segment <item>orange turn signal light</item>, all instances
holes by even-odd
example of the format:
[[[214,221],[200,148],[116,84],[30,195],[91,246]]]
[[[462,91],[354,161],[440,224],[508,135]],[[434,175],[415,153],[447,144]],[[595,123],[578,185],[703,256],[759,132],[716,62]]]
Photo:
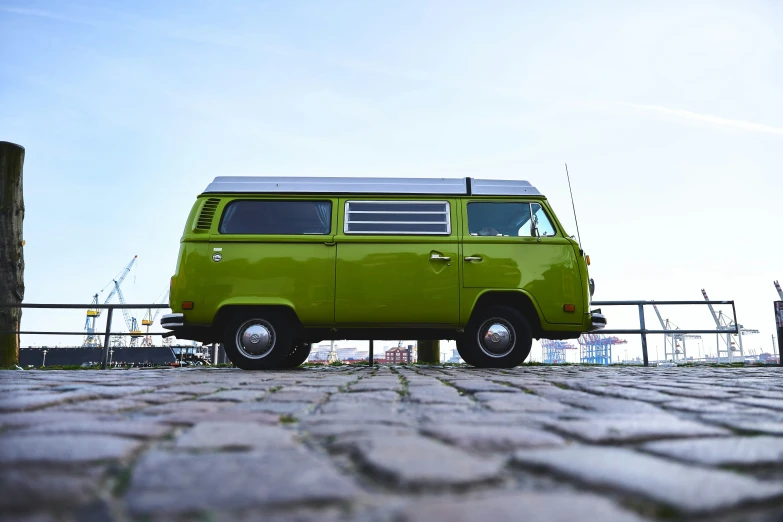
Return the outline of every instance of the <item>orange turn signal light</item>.
[[[194,303],[191,301],[184,301],[186,302],[182,302],[182,309],[187,310],[192,310],[194,306]]]
[[[575,305],[573,304],[565,304],[563,308],[565,312],[567,312],[571,313],[575,312]]]
[[[591,262],[590,261],[590,256],[588,255],[586,255],[585,258],[587,266],[590,266]]]

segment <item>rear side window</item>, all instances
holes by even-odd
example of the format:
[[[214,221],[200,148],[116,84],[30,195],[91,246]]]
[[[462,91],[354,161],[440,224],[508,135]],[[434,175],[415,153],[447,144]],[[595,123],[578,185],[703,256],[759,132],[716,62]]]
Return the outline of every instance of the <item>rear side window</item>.
[[[229,203],[224,209],[218,231],[222,234],[295,235],[322,235],[329,234],[331,229],[331,201],[293,201],[237,200]]]
[[[346,201],[344,233],[349,234],[384,234],[407,235],[447,235],[451,234],[450,217],[450,204],[446,201]]]

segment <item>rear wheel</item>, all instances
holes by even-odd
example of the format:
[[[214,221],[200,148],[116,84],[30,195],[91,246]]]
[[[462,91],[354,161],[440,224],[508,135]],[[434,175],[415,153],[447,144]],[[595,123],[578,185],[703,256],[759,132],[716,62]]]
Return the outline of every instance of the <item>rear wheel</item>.
[[[311,343],[294,343],[289,354],[284,358],[279,367],[285,369],[293,369],[298,367],[306,361],[311,351]]]
[[[530,352],[532,344],[532,331],[528,321],[524,315],[514,308],[503,306],[491,306],[475,315],[465,329],[465,333],[457,342],[458,350],[462,358],[469,364],[483,368],[510,368],[519,365],[526,359]]]
[[[278,368],[291,351],[290,328],[286,321],[277,314],[260,312],[240,316],[231,321],[226,328],[224,335],[224,347],[227,354],[235,366],[245,370],[262,370]]]

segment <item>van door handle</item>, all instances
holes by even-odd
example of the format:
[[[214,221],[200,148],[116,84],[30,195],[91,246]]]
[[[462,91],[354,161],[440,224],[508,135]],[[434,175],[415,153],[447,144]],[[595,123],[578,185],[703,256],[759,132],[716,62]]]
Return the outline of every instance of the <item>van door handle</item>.
[[[446,256],[442,256],[438,254],[433,253],[430,259],[433,260],[438,260],[450,262],[451,261],[451,257]]]
[[[336,244],[336,242],[325,242],[324,245],[329,246],[335,246]]]
[[[482,261],[482,257],[478,256],[468,256],[464,258],[464,261],[469,262],[478,262]]]

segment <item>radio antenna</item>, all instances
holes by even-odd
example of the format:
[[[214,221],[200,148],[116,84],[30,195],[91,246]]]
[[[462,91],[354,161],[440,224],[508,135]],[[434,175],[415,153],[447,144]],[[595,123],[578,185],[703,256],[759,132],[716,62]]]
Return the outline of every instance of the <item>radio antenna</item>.
[[[579,244],[580,250],[582,249],[581,244],[581,239],[578,226],[578,222],[574,202],[573,193],[571,188],[570,177],[566,162],[565,166],[567,177],[572,204],[572,207],[574,215],[577,232],[577,237]]]

